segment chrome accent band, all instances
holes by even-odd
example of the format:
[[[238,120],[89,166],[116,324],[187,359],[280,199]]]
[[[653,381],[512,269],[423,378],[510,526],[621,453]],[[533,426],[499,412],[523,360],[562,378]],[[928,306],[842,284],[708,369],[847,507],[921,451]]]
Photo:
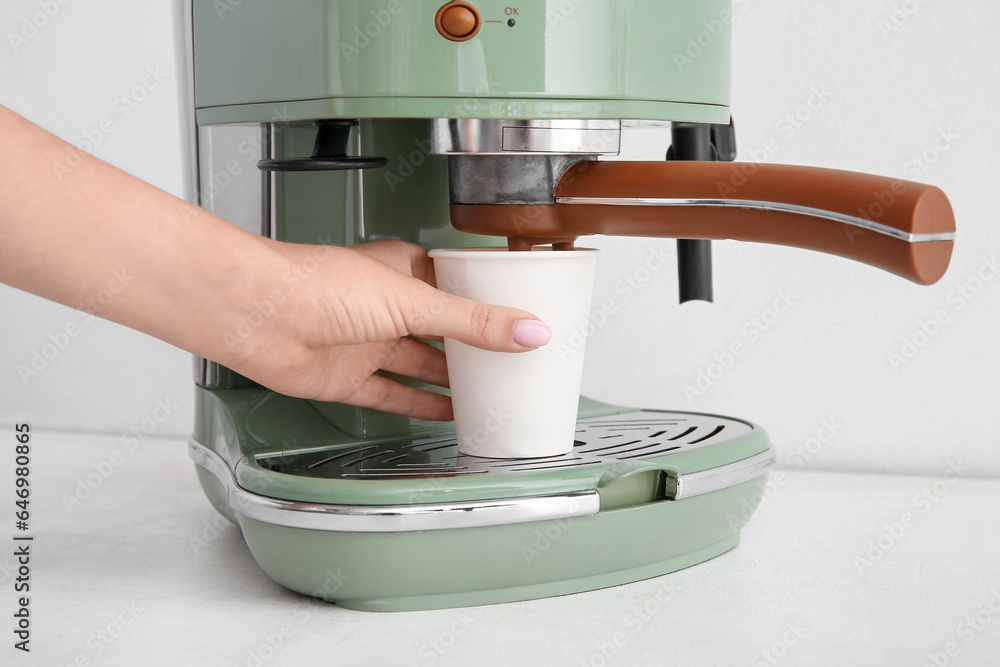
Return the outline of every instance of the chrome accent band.
[[[460,119],[438,118],[432,120],[431,133],[431,153],[440,155],[559,154],[616,155],[620,152],[621,120],[532,120],[510,119]]]
[[[737,462],[695,473],[684,474],[676,478],[676,489],[673,500],[680,500],[724,489],[756,478],[766,473],[776,465],[776,453],[772,446],[763,452]]]
[[[213,474],[227,490],[231,507],[236,513],[269,524],[305,529],[344,532],[398,532],[465,528],[518,523],[594,515],[600,510],[600,498],[596,490],[555,495],[430,505],[368,506],[329,505],[276,499],[249,492],[239,486],[233,473],[219,455],[189,438],[189,455],[193,461]]]
[[[198,129],[196,113],[194,63],[193,0],[184,0],[181,7],[184,36],[184,43],[182,56],[187,84],[184,88],[185,97],[181,99],[187,108],[183,116],[184,129],[188,134],[188,144],[187,149],[191,152],[186,157],[191,170],[184,192],[184,199],[196,205],[200,203],[200,165],[199,158]]]
[[[690,206],[717,208],[740,208],[784,212],[824,219],[855,227],[912,243],[919,243],[945,241],[954,241],[956,233],[950,232],[931,234],[912,234],[881,223],[845,214],[800,205],[739,199],[654,198],[640,197],[556,197],[556,204],[581,205],[643,206],[677,207]]]

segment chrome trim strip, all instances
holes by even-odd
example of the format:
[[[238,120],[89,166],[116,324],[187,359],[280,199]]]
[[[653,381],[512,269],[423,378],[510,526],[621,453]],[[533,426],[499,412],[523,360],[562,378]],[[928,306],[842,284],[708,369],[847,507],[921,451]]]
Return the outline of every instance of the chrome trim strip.
[[[676,489],[673,500],[680,500],[724,489],[756,478],[770,471],[776,464],[776,453],[772,446],[763,452],[737,462],[695,473],[682,474],[676,478]]]
[[[621,120],[589,120],[567,119],[545,120],[523,119],[478,119],[434,118],[431,124],[431,154],[447,155],[618,155],[621,147]]]
[[[188,134],[188,163],[191,169],[184,194],[186,200],[195,205],[200,205],[201,199],[200,182],[200,151],[198,126],[196,116],[195,82],[194,69],[193,1],[193,0],[183,0],[180,10],[182,14],[181,19],[183,34],[183,51],[178,57],[183,60],[184,69],[187,80],[184,93],[187,97],[181,102],[188,107],[182,115],[185,125],[184,129]]]
[[[717,208],[740,208],[783,212],[825,219],[892,237],[911,243],[919,243],[945,241],[955,241],[955,232],[928,234],[912,234],[881,223],[845,214],[800,205],[740,199],[657,198],[645,197],[556,197],[556,204],[585,205],[640,206],[656,206],[671,207],[694,206]]]
[[[196,206],[201,206],[200,163],[200,155],[199,132],[196,115],[194,64],[193,7],[193,0],[183,0],[180,8],[183,33],[183,52],[180,57],[183,58],[185,75],[187,77],[186,98],[181,101],[187,104],[187,110],[182,116],[186,125],[186,130],[189,134],[188,147],[190,153],[187,157],[191,169],[184,194],[187,201]],[[213,387],[213,382],[217,385],[217,373],[213,374],[212,362],[193,354],[193,379],[196,384],[203,387]]]
[[[348,532],[397,532],[476,527],[539,521],[597,514],[600,508],[600,497],[596,490],[544,496],[429,505],[369,506],[329,505],[276,499],[249,492],[239,486],[233,473],[220,456],[189,437],[189,456],[198,465],[212,473],[227,490],[231,507],[237,514],[270,524],[302,529]]]

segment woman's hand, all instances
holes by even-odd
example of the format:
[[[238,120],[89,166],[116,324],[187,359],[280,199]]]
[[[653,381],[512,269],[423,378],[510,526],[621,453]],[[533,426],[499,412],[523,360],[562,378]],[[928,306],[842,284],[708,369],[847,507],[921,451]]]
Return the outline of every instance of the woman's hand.
[[[233,355],[228,366],[278,392],[294,396],[349,403],[426,419],[451,420],[451,398],[431,391],[415,389],[374,373],[380,369],[443,387],[449,386],[444,352],[412,337],[435,338],[447,336],[481,348],[506,352],[524,352],[549,342],[549,328],[522,310],[476,303],[435,289],[433,263],[421,247],[399,241],[377,241],[348,248],[278,243],[272,246],[288,263],[281,275],[271,275],[272,292],[260,302],[260,316],[244,318],[242,331],[225,333]]]

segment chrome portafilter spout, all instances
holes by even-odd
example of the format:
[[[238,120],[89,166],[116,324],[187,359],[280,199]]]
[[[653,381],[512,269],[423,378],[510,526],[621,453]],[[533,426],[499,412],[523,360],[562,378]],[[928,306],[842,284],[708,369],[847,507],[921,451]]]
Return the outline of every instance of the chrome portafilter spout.
[[[538,237],[528,238],[521,235],[521,231],[533,226],[545,209],[540,207],[555,204],[554,188],[564,173],[573,165],[594,160],[597,156],[583,155],[455,155],[449,157],[449,180],[452,205],[472,206],[491,205],[507,206],[513,204],[515,208],[504,208],[510,215],[509,228],[513,233],[507,234],[509,251],[528,250],[534,245],[551,244],[555,250],[572,250],[575,239]]]
[[[556,250],[573,249],[573,239],[522,236],[519,231],[534,228],[535,214],[545,210],[537,207],[555,204],[555,189],[567,170],[574,165],[591,163],[602,155],[616,155],[620,152],[621,122],[616,120],[534,120],[434,119],[432,126],[432,152],[449,157],[450,204],[465,206],[498,205],[514,205],[519,208],[510,209],[508,244],[510,250],[525,250],[537,245],[552,243]]]
[[[621,124],[614,121],[441,120],[434,121],[433,151],[449,156],[452,223],[459,231],[506,237],[512,250],[550,243],[559,248],[571,248],[578,237],[592,234],[706,240],[732,239],[798,247],[832,254],[873,265],[920,284],[933,284],[945,274],[953,251],[955,228],[954,214],[947,196],[934,186],[853,172],[788,165],[708,161],[597,161],[598,156],[618,153]]]
[[[521,205],[544,204],[555,204],[555,186],[568,168],[580,162],[597,159],[595,155],[454,155],[449,157],[449,185],[452,204],[514,204]]]

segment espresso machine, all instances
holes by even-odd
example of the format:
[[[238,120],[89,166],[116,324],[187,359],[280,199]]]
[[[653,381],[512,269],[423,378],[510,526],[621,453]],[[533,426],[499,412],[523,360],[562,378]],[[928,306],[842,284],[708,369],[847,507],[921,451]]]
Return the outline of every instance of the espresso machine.
[[[412,0],[297,0],[293,2],[189,0],[187,7],[197,139],[197,185],[201,206],[249,231],[288,243],[350,245],[378,239],[402,239],[428,248],[507,245],[512,251],[544,244],[570,250],[581,236],[603,234],[677,238],[681,300],[711,300],[711,241],[725,239],[783,244],[852,258],[924,285],[938,281],[950,262],[955,228],[949,201],[938,188],[899,180],[823,169],[737,162],[729,105],[731,8],[728,0],[533,0],[516,6],[499,0],[419,2]],[[417,610],[505,602],[580,592],[658,576],[705,561],[733,548],[763,495],[776,456],[764,429],[746,419],[611,405],[580,397],[575,445],[571,454],[543,459],[486,459],[458,454],[454,427],[346,405],[291,398],[268,390],[212,361],[195,359],[196,421],[189,448],[201,484],[215,508],[239,527],[257,563],[272,579],[293,590],[358,610]],[[619,153],[622,132],[643,124],[670,127],[672,146],[661,162],[606,160]]]

